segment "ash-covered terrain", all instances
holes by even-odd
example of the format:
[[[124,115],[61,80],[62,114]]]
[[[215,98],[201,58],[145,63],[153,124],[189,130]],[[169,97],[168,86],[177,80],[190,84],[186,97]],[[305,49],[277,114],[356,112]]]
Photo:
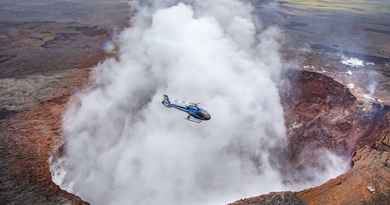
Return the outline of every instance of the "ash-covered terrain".
[[[29,1],[0,1],[0,204],[184,204],[319,204],[388,204],[390,199],[389,89],[388,80],[390,64],[390,4],[384,0],[370,1],[293,1],[250,1],[220,0],[207,2],[199,1],[185,1],[179,6],[176,1],[130,1],[84,0]],[[163,92],[201,101],[213,115],[212,121],[197,126],[185,121],[183,116],[169,113],[159,106],[159,95]]]

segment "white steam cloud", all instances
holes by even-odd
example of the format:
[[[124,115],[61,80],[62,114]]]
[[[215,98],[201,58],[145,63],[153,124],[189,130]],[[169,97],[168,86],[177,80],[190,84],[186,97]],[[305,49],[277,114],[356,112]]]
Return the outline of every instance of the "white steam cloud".
[[[118,59],[109,59],[95,68],[96,83],[93,87],[79,94],[79,101],[70,105],[64,117],[65,154],[52,163],[53,180],[60,186],[94,205],[121,204],[149,205],[154,204],[221,204],[243,197],[271,191],[279,191],[283,189],[282,181],[277,171],[273,169],[269,161],[269,149],[285,144],[285,131],[283,113],[276,84],[281,68],[278,44],[279,32],[274,28],[264,29],[258,34],[251,15],[252,9],[251,5],[237,0],[195,1],[178,2],[149,0],[131,5],[137,10],[132,27],[122,32],[116,41],[119,46]],[[167,109],[160,104],[163,93],[188,101],[200,102],[212,115],[211,121],[199,124],[186,121],[184,113]]]

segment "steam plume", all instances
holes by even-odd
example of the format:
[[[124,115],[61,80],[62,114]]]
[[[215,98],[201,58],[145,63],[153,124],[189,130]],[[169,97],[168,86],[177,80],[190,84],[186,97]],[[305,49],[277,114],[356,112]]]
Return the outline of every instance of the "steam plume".
[[[136,12],[131,28],[122,32],[118,39],[119,51],[117,59],[109,59],[95,68],[95,86],[79,94],[79,102],[70,105],[64,117],[65,154],[52,163],[53,180],[64,189],[76,194],[92,204],[136,204],[140,205],[161,204],[220,204],[246,196],[283,189],[280,177],[269,162],[269,149],[276,145],[283,145],[285,134],[283,114],[276,85],[281,68],[278,39],[280,34],[276,28],[263,29],[258,34],[251,16],[252,5],[236,0],[198,1],[155,1],[151,0],[131,3]],[[184,100],[200,102],[212,114],[212,120],[206,123],[196,124],[184,120],[185,114],[166,109],[159,103],[164,93]]]

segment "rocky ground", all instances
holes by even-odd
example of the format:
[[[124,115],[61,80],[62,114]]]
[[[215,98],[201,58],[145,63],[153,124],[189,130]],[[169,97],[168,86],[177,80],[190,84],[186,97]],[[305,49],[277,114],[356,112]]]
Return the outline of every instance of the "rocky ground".
[[[389,127],[390,119],[390,110],[388,106],[383,104],[376,104],[356,98],[344,85],[323,74],[309,71],[289,71],[287,87],[294,89],[297,94],[288,89],[283,89],[282,97],[287,121],[289,145],[287,151],[288,158],[282,163],[286,178],[299,182],[310,175],[301,176],[302,170],[312,167],[318,167],[318,158],[314,151],[325,147],[342,155],[352,157],[350,170],[346,173],[319,186],[299,192],[291,192],[273,193],[257,197],[239,200],[231,205],[283,205],[291,204],[302,205],[306,204],[315,205],[343,205],[390,204],[390,131]]]
[[[88,79],[89,69],[85,68],[83,69],[74,69],[47,76],[32,75],[21,79],[4,79],[0,80],[2,83],[7,82],[11,89],[4,91],[12,96],[2,96],[3,110],[0,122],[0,180],[2,183],[0,185],[0,204],[81,204],[80,199],[61,190],[51,181],[48,160],[52,150],[56,149],[56,145],[60,144],[62,114],[70,95],[76,90],[80,89]],[[100,58],[98,54],[94,63],[97,63]]]
[[[390,128],[388,76],[390,50],[389,43],[387,14],[372,17],[364,15],[356,20],[356,15],[361,15],[359,8],[345,6],[343,12],[353,9],[353,17],[340,13],[331,17],[328,11],[312,16],[314,10],[322,4],[311,5],[309,12],[302,15],[297,11],[306,11],[304,5],[282,1],[281,6],[274,10],[273,4],[257,5],[261,17],[266,23],[280,25],[290,38],[288,45],[283,51],[292,68],[287,71],[280,90],[288,129],[289,145],[287,150],[274,150],[280,156],[278,168],[284,173],[287,183],[297,183],[310,179],[310,175],[302,175],[302,170],[318,166],[317,159],[321,156],[312,150],[326,148],[351,159],[351,167],[348,172],[317,187],[298,192],[273,193],[262,196],[240,200],[232,204],[297,204],[360,204],[390,204]],[[88,82],[89,68],[104,58],[103,47],[115,31],[126,25],[128,16],[126,2],[119,0],[78,1],[44,0],[28,3],[24,0],[0,1],[0,187],[0,204],[84,204],[79,198],[60,190],[51,180],[48,163],[52,151],[58,149],[61,142],[61,116],[71,95]],[[338,36],[336,31],[329,39],[320,35],[330,29],[334,19],[342,19],[340,27],[346,27],[353,19],[352,31],[365,31],[365,41],[361,41],[361,33],[348,40],[348,35]],[[357,68],[342,64],[340,56],[349,54],[375,64]],[[366,96],[370,82],[366,76],[374,70],[378,90],[370,96]]]
[[[386,128],[372,137],[377,139],[373,144],[360,147],[354,154],[352,160],[352,168],[346,173],[336,178],[331,180],[320,186],[299,192],[272,193],[267,195],[239,200],[231,205],[306,205],[304,204],[316,205],[385,205],[390,203],[390,166],[389,162],[390,158],[390,130]],[[386,124],[388,121],[388,113],[386,116]]]
[[[51,180],[48,162],[52,150],[57,150],[56,145],[60,144],[62,113],[71,95],[81,89],[83,84],[87,83],[91,65],[95,65],[104,58],[104,46],[115,32],[128,24],[128,7],[126,1],[63,1],[59,0],[49,1],[42,0],[30,2],[21,0],[11,1],[0,1],[0,171],[0,204],[78,204],[83,203],[80,199],[59,189]]]
[[[49,169],[48,161],[51,151],[58,142],[60,138],[61,116],[64,106],[66,98],[63,98],[62,103],[54,100],[35,107],[30,111],[19,113],[3,119],[0,123],[1,132],[0,137],[1,142],[0,149],[1,158],[0,171],[0,179],[2,183],[0,185],[0,200],[1,204],[80,204],[82,200],[59,189],[51,180]]]

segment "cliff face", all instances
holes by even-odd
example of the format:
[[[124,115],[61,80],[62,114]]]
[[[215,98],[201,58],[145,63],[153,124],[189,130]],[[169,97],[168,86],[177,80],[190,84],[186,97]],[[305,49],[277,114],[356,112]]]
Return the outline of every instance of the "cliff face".
[[[325,147],[339,154],[351,155],[358,147],[369,143],[375,141],[373,134],[384,128],[384,115],[387,111],[387,106],[359,99],[352,95],[348,88],[329,77],[315,72],[305,71],[300,72],[292,71],[287,75],[288,83],[285,87],[281,89],[282,102],[285,109],[286,124],[288,128],[288,136],[291,143],[289,144],[291,153],[293,157],[300,152],[299,147],[306,147],[311,150],[322,147]]]
[[[322,204],[343,205],[384,204],[390,204],[390,129],[385,129],[378,136],[378,140],[371,146],[365,146],[359,149],[354,153],[352,169],[346,173],[320,186],[297,193],[296,196],[304,201],[308,204]]]
[[[324,75],[306,71],[301,72],[291,71],[288,75],[289,82],[285,82],[282,97],[285,111],[289,142],[286,156],[289,156],[283,161],[286,166],[282,169],[288,179],[298,182],[304,177],[300,172],[306,168],[318,166],[317,162],[320,156],[315,154],[317,149],[326,148],[332,150],[341,155],[352,158],[351,163],[351,168],[348,172],[317,187],[295,193],[290,192],[280,193],[271,193],[267,195],[244,199],[231,204],[236,205],[282,205],[286,204],[337,205],[390,204],[390,131],[389,127],[390,119],[390,114],[386,105],[377,104],[354,97],[343,85]]]
[[[372,146],[364,146],[356,151],[353,158],[353,167],[348,172],[317,187],[295,193],[290,192],[280,193],[271,193],[267,195],[245,199],[233,203],[230,205],[290,205],[292,204],[301,205],[385,205],[390,204],[390,129],[385,129],[378,135],[378,139]]]

